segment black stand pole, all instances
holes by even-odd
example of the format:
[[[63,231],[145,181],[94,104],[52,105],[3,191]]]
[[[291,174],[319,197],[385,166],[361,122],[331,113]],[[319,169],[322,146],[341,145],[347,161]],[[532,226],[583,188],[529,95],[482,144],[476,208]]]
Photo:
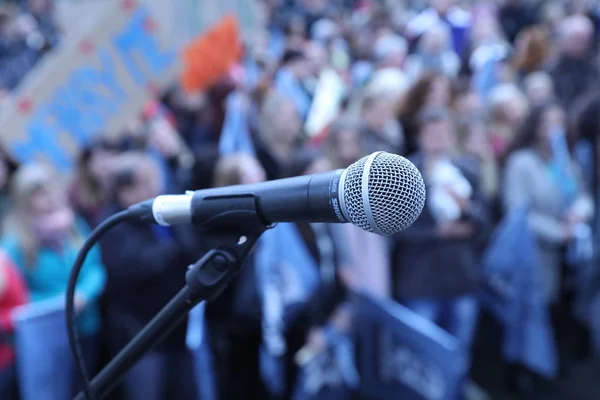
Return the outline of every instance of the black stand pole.
[[[232,278],[236,276],[240,269],[244,260],[260,235],[267,228],[263,225],[255,226],[251,234],[239,235],[230,232],[220,234],[216,233],[210,234],[207,241],[220,244],[210,251],[196,263],[190,267],[186,275],[186,285],[136,336],[90,383],[92,393],[95,399],[102,399],[116,386],[127,372],[141,359],[143,355],[165,338],[177,325],[183,321],[189,311],[202,300],[210,301],[216,297],[225,289]],[[84,393],[79,393],[74,400],[85,400]]]

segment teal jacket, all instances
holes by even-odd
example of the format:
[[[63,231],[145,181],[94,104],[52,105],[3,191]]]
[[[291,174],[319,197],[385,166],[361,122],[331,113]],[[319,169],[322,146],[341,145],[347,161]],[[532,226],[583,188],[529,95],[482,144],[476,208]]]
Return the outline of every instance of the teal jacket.
[[[60,297],[65,298],[69,274],[80,247],[80,244],[69,244],[61,251],[48,248],[40,248],[36,262],[33,267],[27,267],[24,255],[17,237],[13,234],[7,233],[2,239],[0,243],[13,261],[21,270],[28,286],[31,301],[36,302]],[[80,333],[87,335],[97,333],[100,328],[100,314],[98,299],[102,292],[106,281],[106,273],[101,258],[99,246],[95,246],[89,253],[80,274],[76,289],[76,294],[83,297],[86,303],[86,308],[78,317],[78,325]],[[90,232],[89,227],[81,220],[77,220],[76,227],[82,237],[87,237]]]

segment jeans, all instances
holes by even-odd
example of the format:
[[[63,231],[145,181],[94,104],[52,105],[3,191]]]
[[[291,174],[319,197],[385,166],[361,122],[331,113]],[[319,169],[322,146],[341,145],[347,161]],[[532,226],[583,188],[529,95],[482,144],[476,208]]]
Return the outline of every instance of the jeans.
[[[123,381],[123,387],[126,400],[162,400],[166,399],[189,400],[195,400],[199,399],[192,354],[186,350],[172,350],[168,352],[160,352],[154,351],[147,354],[128,372]]]
[[[73,366],[72,357],[68,345],[63,301],[55,303],[41,303],[31,304],[20,308],[17,317],[13,316],[17,373],[22,400],[64,400],[72,397],[73,381]]]

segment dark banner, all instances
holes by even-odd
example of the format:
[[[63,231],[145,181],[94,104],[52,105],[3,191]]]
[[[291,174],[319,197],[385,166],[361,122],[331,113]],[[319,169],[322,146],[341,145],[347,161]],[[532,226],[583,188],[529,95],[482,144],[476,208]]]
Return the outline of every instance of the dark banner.
[[[383,399],[424,400],[447,400],[456,399],[460,380],[464,373],[466,362],[459,348],[457,340],[452,336],[429,321],[422,318],[401,305],[390,300],[377,299],[365,294],[357,294],[357,351],[359,370],[361,381],[361,398],[374,400]]]

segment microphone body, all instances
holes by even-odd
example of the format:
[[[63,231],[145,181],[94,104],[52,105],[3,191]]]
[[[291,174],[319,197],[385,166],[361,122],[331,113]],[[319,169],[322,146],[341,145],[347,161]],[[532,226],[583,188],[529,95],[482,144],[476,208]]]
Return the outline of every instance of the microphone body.
[[[191,223],[200,227],[208,225],[217,220],[224,225],[239,224],[250,213],[258,213],[258,218],[264,223],[268,225],[278,222],[347,222],[347,218],[343,215],[340,205],[339,194],[340,179],[344,170],[337,170],[318,174],[283,179],[246,185],[239,185],[201,190],[181,195],[169,195],[159,196],[152,201],[152,213],[155,221],[162,225],[173,225],[183,223]]]
[[[191,223],[203,229],[227,229],[231,227],[248,226],[257,222],[267,226],[279,222],[300,222],[351,223],[367,231],[386,236],[400,231],[411,225],[421,213],[425,200],[425,187],[421,174],[411,162],[400,156],[383,152],[376,152],[357,161],[346,169],[246,185],[239,185],[187,192],[183,195],[164,195],[130,207],[129,211],[141,220],[167,226],[186,223]]]

